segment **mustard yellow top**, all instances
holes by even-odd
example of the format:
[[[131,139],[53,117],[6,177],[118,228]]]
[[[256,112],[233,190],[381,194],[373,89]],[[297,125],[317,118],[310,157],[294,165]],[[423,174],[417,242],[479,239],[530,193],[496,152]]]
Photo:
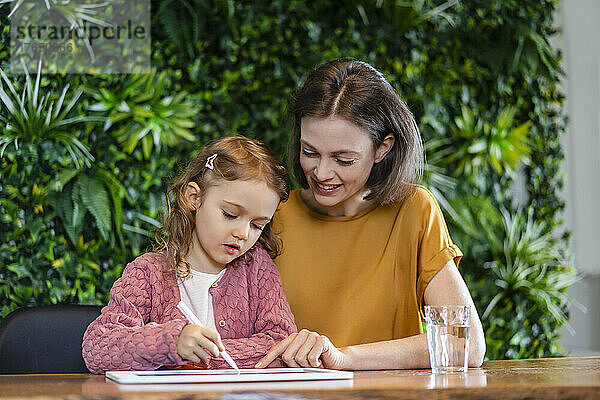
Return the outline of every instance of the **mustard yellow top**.
[[[436,273],[452,259],[458,264],[462,256],[460,249],[452,243],[441,211],[432,194],[422,186],[417,186],[413,194],[401,204],[385,207],[375,205],[353,216],[336,217],[320,214],[309,209],[300,198],[300,190],[291,191],[289,200],[281,206],[275,217],[275,230],[281,232],[284,248],[283,253],[275,259],[283,280],[283,286],[299,330],[305,328],[328,336],[336,346],[342,346],[401,338],[422,333],[420,314],[425,288]]]

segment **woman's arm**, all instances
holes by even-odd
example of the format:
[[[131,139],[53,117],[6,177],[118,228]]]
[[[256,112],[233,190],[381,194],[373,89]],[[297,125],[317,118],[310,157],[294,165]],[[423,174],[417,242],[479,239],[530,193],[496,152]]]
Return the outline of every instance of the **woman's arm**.
[[[425,305],[470,305],[471,309],[470,330],[469,366],[474,367],[480,367],[483,361],[486,351],[485,336],[479,316],[468,289],[454,262],[450,260],[441,271],[436,274],[427,287],[424,294]]]
[[[421,334],[406,338],[341,348],[340,352],[344,355],[344,369],[379,369],[398,368],[403,369],[430,368],[430,362],[426,334]],[[486,348],[484,335],[481,323],[468,289],[452,259],[432,279],[424,292],[424,302],[428,305],[471,305],[469,366],[478,367],[482,364]]]
[[[422,334],[400,339],[345,347],[338,349],[330,342],[328,338],[317,333],[304,330],[299,333],[291,335],[275,346],[269,352],[255,367],[260,368],[267,366],[275,359],[280,356],[287,365],[293,367],[316,367],[320,366],[333,369],[366,370],[381,369],[407,369],[426,368],[430,366],[426,335]],[[425,304],[438,305],[453,305],[464,304],[472,306],[471,323],[469,366],[481,366],[485,352],[485,341],[481,323],[468,290],[453,261],[449,261],[434,277],[427,286],[424,295]]]

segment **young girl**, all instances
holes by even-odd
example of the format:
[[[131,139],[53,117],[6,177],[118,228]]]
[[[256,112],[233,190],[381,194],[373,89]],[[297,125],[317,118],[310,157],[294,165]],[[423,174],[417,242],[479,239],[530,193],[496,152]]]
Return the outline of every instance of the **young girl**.
[[[285,169],[274,155],[260,142],[242,137],[228,137],[217,140],[203,149],[167,193],[169,204],[163,228],[157,233],[158,251],[142,255],[126,266],[121,277],[112,285],[110,302],[84,334],[82,353],[89,371],[100,374],[108,370],[152,370],[168,364],[193,368],[230,368],[218,354],[225,349],[240,367],[252,367],[276,343],[297,330],[292,313],[282,290],[281,279],[272,260],[280,251],[280,240],[272,230],[271,219],[280,202],[287,200],[289,191]],[[181,301],[188,305],[203,325],[191,325],[176,306]],[[172,205],[168,198],[171,191],[175,197]]]

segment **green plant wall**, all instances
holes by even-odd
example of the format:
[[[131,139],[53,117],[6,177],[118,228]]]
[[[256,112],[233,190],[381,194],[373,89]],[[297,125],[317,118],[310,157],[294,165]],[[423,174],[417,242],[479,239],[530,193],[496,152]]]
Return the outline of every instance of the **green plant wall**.
[[[285,112],[290,93],[313,67],[335,57],[353,57],[369,62],[385,74],[413,111],[426,142],[428,165],[424,179],[443,206],[452,235],[465,254],[461,267],[487,331],[488,359],[561,355],[557,330],[568,321],[566,289],[576,278],[566,250],[568,237],[554,238],[550,232],[562,223],[563,201],[558,194],[563,184],[560,168],[563,158],[559,140],[566,130],[562,106],[560,53],[549,45],[557,1],[521,0],[419,0],[404,2],[381,0],[365,2],[303,1],[174,0],[152,2],[152,75],[42,75],[37,83],[36,76],[12,75],[8,69],[8,6],[1,8],[0,66],[7,74],[1,78],[0,131],[0,300],[3,316],[18,307],[58,303],[105,304],[108,300],[110,287],[128,261],[151,248],[151,239],[161,220],[165,191],[175,174],[202,144],[221,135],[240,134],[260,138],[284,158],[289,122]],[[48,103],[66,110],[67,127],[41,118],[36,125],[6,101],[34,108],[36,84]],[[525,176],[528,197],[523,205],[512,199],[509,189],[519,171]],[[118,106],[129,104],[128,113]]]

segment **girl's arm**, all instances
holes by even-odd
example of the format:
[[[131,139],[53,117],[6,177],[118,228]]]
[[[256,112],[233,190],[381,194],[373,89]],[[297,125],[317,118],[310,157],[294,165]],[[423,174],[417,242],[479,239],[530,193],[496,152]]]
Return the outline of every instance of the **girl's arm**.
[[[82,354],[88,368],[92,373],[103,373],[109,370],[154,370],[166,364],[181,364],[185,362],[177,355],[176,344],[181,330],[188,322],[183,319],[175,319],[164,323],[148,322],[151,308],[151,292],[148,268],[139,259],[127,265],[122,276],[114,284],[111,290],[111,298],[107,306],[103,308],[101,314],[87,329],[84,335]]]
[[[357,370],[430,368],[426,334],[421,334],[401,339],[351,346],[338,349],[326,337],[313,332],[304,330],[299,333],[291,335],[273,348],[255,367],[259,368],[267,366],[280,355],[287,365],[293,367],[311,367],[323,366],[327,368]],[[425,304],[438,305],[470,305],[472,310],[470,340],[469,365],[473,367],[479,367],[483,361],[485,353],[485,339],[480,320],[468,290],[452,259],[434,277],[427,286],[424,295]]]
[[[273,346],[297,330],[294,322],[294,318],[282,288],[282,282],[277,268],[265,251],[254,253],[256,265],[252,267],[248,278],[249,290],[249,298],[251,318],[255,320],[254,327],[254,334],[247,338],[227,339],[222,339],[224,347],[240,368],[253,368],[258,360],[265,356]],[[211,358],[208,368],[230,368],[222,358]]]

